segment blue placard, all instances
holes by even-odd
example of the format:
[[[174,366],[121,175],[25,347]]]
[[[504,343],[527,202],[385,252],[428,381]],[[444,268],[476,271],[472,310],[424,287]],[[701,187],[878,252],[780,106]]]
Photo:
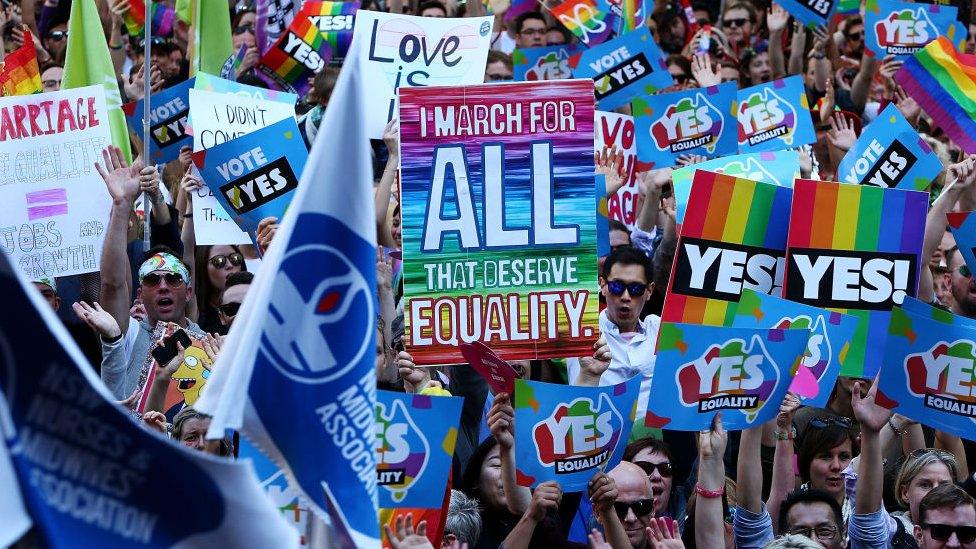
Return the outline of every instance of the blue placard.
[[[976,422],[976,350],[976,330],[966,326],[948,324],[908,313],[896,306],[892,311],[884,353],[884,363],[879,377],[878,398],[879,403],[928,426],[965,438],[971,438]]]
[[[183,146],[192,147],[193,141],[192,135],[187,132],[189,109],[188,90],[193,88],[195,80],[192,78],[151,95],[149,154],[150,162],[157,164],[163,164],[178,158],[180,150]],[[142,138],[144,99],[123,105],[127,123],[131,132]]]
[[[380,487],[380,508],[441,508],[453,457],[463,399],[455,397],[409,394],[377,390],[376,425],[377,480]]]
[[[738,104],[737,108],[739,132],[738,142],[740,152],[750,152],[776,150],[795,147],[815,142],[816,138],[802,77],[795,75],[743,89],[738,91]]]
[[[572,68],[570,64],[571,57],[580,53],[583,48],[575,44],[533,48],[517,49],[512,53],[514,76],[515,81],[530,81],[553,80],[572,78]]]
[[[976,319],[954,314],[950,311],[926,303],[914,297],[906,296],[901,305],[902,310],[912,315],[952,325],[976,328]]]
[[[740,154],[718,158],[676,169],[672,173],[672,182],[676,203],[677,223],[681,224],[687,207],[695,170],[703,170],[726,174],[745,179],[792,188],[794,179],[800,176],[799,155],[796,151],[768,151],[766,152]]]
[[[880,59],[892,54],[897,59],[908,58],[941,35],[946,35],[952,23],[956,19],[958,8],[954,6],[904,2],[893,0],[868,0],[865,6],[864,35],[864,45]]]
[[[644,163],[651,163],[655,169],[673,166],[680,155],[695,154],[707,156],[721,156],[737,153],[737,127],[735,107],[736,99],[736,85],[733,81],[706,88],[699,88],[636,98],[633,102],[633,113],[636,126],[638,159]]]
[[[947,215],[949,225],[959,251],[968,267],[971,271],[976,269],[976,212],[949,212]]]
[[[744,288],[731,326],[741,328],[809,329],[811,334],[803,360],[794,373],[789,390],[800,397],[805,406],[825,407],[858,325],[856,317],[803,304]]]
[[[739,430],[763,423],[775,416],[792,380],[791,373],[805,351],[810,334],[810,330],[752,329],[666,323],[661,323],[654,374],[645,421],[646,426],[685,431],[708,429],[716,412],[722,411],[724,427],[729,430]]]
[[[278,122],[194,154],[193,159],[204,181],[223,208],[227,211],[242,230],[253,236],[261,219],[271,216],[281,219],[296,190],[308,153],[294,118],[289,117]]]
[[[578,78],[590,78],[594,79],[595,95],[601,110],[610,110],[628,103],[631,99],[640,95],[651,95],[662,89],[674,84],[673,78],[668,71],[661,51],[647,28],[643,27],[617,38],[591,48],[583,52],[574,71],[574,76]]]
[[[836,10],[841,0],[777,0],[777,3],[791,14],[796,19],[808,27],[814,27],[826,24]]]
[[[895,105],[891,103],[863,131],[852,149],[844,156],[838,167],[838,176],[843,182],[912,190],[926,190],[944,168],[938,157],[907,121]]]
[[[515,400],[515,446],[518,484],[534,487],[545,481],[558,481],[564,492],[583,491],[596,472],[612,470],[621,460],[636,413],[641,377],[637,376],[629,380],[612,386],[592,387],[569,386],[516,379]]]

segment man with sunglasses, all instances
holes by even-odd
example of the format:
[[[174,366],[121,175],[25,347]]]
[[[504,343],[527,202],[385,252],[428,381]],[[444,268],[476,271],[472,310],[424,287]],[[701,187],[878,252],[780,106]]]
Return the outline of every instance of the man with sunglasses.
[[[218,309],[219,317],[222,324],[229,330],[239,310],[252,281],[254,277],[253,273],[246,271],[240,271],[232,274],[227,277],[224,290],[221,295],[221,300]]]
[[[651,486],[644,471],[635,464],[622,460],[617,466],[607,474],[616,487],[617,492],[613,507],[614,513],[602,512],[602,504],[594,499],[594,513],[605,530],[612,531],[616,526],[610,521],[619,521],[622,526],[633,549],[650,548],[650,543],[646,535],[646,529],[654,515],[654,499],[652,495]]]
[[[976,501],[962,489],[952,484],[945,484],[932,489],[921,501],[919,507],[919,523],[915,527],[914,535],[920,549],[963,548],[971,549],[976,547]]]

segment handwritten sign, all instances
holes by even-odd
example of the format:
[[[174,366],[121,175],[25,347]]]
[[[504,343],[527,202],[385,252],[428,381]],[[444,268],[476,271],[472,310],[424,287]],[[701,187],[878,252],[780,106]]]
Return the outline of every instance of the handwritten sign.
[[[634,119],[630,116],[611,112],[595,111],[595,152],[600,153],[606,148],[615,148],[623,154],[624,184],[613,196],[609,197],[607,206],[609,218],[617,220],[625,224],[631,229],[635,226],[640,197],[640,191],[636,181],[637,146]]]

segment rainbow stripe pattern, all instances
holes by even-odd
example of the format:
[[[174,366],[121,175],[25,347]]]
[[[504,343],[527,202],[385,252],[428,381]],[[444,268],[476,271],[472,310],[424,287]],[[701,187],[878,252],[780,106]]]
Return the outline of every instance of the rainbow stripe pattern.
[[[693,295],[688,291],[690,274],[682,265],[688,262],[686,246],[693,238],[695,242],[706,241],[711,246],[724,249],[739,249],[743,246],[762,249],[769,254],[781,258],[785,253],[792,192],[790,188],[699,170],[695,174],[691,190],[688,209],[685,215],[662,315],[662,321],[720,326],[731,325],[739,295],[729,295],[707,287]],[[773,293],[782,280],[775,280],[766,293]],[[717,259],[711,269],[717,269]]]
[[[783,294],[789,298],[792,292],[789,286],[792,276],[791,254],[797,249],[814,249],[909,254],[915,257],[916,267],[921,265],[921,253],[928,199],[928,193],[907,190],[797,179],[794,185],[787,254],[787,272]],[[840,376],[872,377],[879,371],[891,310],[846,309],[830,308],[835,311],[852,315],[860,319]],[[914,296],[917,290],[917,276],[915,284],[905,289],[908,295]]]
[[[612,13],[605,1],[589,0],[569,0],[560,2],[553,6],[547,6],[550,13],[585,45],[589,47],[605,42],[612,36],[616,23],[617,16]]]
[[[172,32],[176,14],[174,9],[164,4],[157,2],[151,4],[152,30],[152,35],[159,36],[169,36]],[[130,0],[129,9],[123,16],[123,21],[130,36],[142,36],[146,18],[146,6],[143,0]]]
[[[903,67],[896,73],[894,78],[948,136],[967,153],[976,153],[976,55],[959,53],[947,37],[941,36],[905,60]]]
[[[42,86],[33,38],[31,32],[24,32],[24,44],[6,56],[0,74],[0,82],[4,96],[25,95],[42,92]]]
[[[273,80],[282,90],[301,95],[306,94],[310,86],[309,80],[312,75],[321,70],[332,56],[332,47],[306,13],[299,12],[288,29],[261,58],[257,69]],[[321,63],[315,63],[312,53],[303,53],[304,59],[300,61],[284,50],[290,34],[297,36],[321,59]]]
[[[334,30],[320,30],[330,47],[333,57],[341,58],[345,56],[351,43],[353,35],[353,26],[354,14],[360,7],[360,2],[353,2],[313,1],[304,3],[298,16],[304,15],[314,22],[316,17],[329,17]],[[335,16],[345,16],[340,19]]]
[[[645,5],[643,0],[622,0],[620,3],[622,10],[622,24],[623,32],[628,32],[639,28],[644,25],[646,20]]]

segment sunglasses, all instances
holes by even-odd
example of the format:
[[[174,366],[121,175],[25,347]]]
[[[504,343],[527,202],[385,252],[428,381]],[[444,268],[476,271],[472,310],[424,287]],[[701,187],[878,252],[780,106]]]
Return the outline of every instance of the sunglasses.
[[[151,287],[155,287],[159,286],[162,280],[166,280],[167,286],[174,287],[182,286],[185,282],[181,275],[174,273],[168,273],[162,274],[153,272],[148,274],[142,278],[141,282],[143,286]]]
[[[648,515],[652,513],[654,504],[654,499],[640,499],[632,502],[624,502],[618,501],[614,502],[614,508],[618,517],[622,520],[627,516],[629,510],[633,510],[634,514],[639,517]]]
[[[672,476],[673,472],[672,465],[668,462],[659,463],[659,464],[649,462],[640,462],[633,462],[637,465],[644,471],[647,476],[650,476],[656,469],[662,477],[668,478]]]
[[[731,18],[729,19],[723,19],[723,26],[730,27],[743,27],[747,22],[751,22],[751,20],[747,18]]]
[[[222,313],[230,318],[237,315],[241,306],[241,302],[230,302],[232,303],[221,304],[218,308]]]
[[[922,527],[929,530],[931,537],[936,540],[944,542],[948,540],[954,532],[960,542],[966,544],[976,541],[976,526],[959,526],[930,523],[924,523]]]
[[[647,291],[648,284],[635,282],[631,283],[627,283],[617,280],[611,280],[607,282],[608,291],[615,296],[622,296],[625,290],[629,292],[632,297],[638,297],[642,295]]]
[[[47,38],[54,41],[61,41],[67,39],[68,35],[68,31],[52,31],[47,34]]]
[[[961,265],[957,270],[960,275],[961,276],[967,278],[972,277],[972,272],[968,266],[966,265]]]
[[[819,417],[810,420],[809,425],[819,429],[822,429],[831,426],[839,426],[848,429],[853,425],[850,419],[843,417]]]
[[[253,24],[246,24],[248,25],[243,25],[235,27],[233,31],[234,35],[241,35],[247,33],[255,34],[255,28]]]
[[[218,255],[209,259],[209,263],[215,268],[220,269],[224,267],[229,261],[232,266],[240,266],[243,262],[243,257],[241,253],[236,252],[228,255]]]
[[[514,80],[514,77],[510,75],[487,74],[486,76],[487,80],[491,82],[506,81],[510,81]]]
[[[851,33],[846,35],[847,39],[854,41],[858,41],[862,39],[863,37],[863,32],[858,32],[856,33]]]
[[[687,82],[688,78],[688,76],[684,74],[673,74],[672,76],[675,81],[679,84],[683,84]]]

